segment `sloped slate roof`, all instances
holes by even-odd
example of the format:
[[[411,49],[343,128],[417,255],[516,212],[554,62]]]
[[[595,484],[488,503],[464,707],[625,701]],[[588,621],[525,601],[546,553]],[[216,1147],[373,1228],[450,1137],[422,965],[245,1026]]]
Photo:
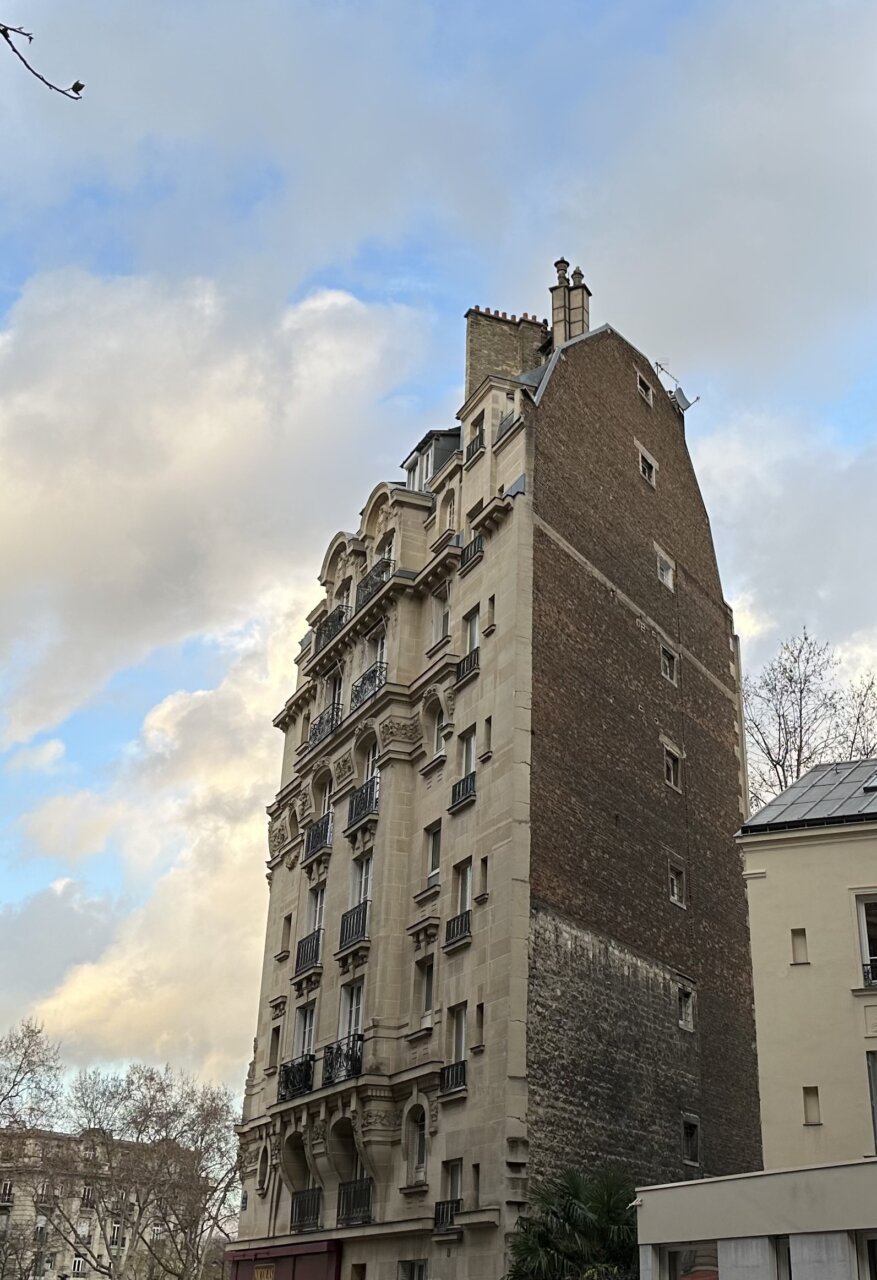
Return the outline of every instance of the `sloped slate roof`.
[[[877,822],[877,759],[817,765],[743,824],[741,835],[808,827],[820,827],[859,822]]]

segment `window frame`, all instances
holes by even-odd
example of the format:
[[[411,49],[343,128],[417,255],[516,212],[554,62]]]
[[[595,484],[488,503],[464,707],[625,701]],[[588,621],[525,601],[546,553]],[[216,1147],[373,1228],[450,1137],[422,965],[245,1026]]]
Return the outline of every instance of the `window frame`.
[[[660,657],[660,672],[662,677],[674,687],[678,686],[678,674],[679,658],[677,653],[661,642],[659,647]]]
[[[681,1117],[681,1147],[683,1164],[691,1167],[702,1168],[702,1135],[700,1117],[693,1113],[683,1113]],[[696,1136],[696,1159],[691,1159],[688,1154],[687,1135],[688,1130],[693,1130]]]
[[[640,441],[635,439],[638,458],[638,470],[641,477],[652,489],[656,489],[657,483],[658,463],[652,454],[642,445]]]
[[[637,388],[639,396],[652,408],[654,405],[654,390],[651,384],[639,370],[636,370]]]
[[[426,882],[428,887],[440,883],[442,843],[442,823],[439,819],[437,822],[426,828]]]
[[[663,749],[664,780],[666,785],[678,793],[682,793],[682,755],[678,750],[664,742]]]
[[[657,576],[660,583],[673,594],[676,590],[676,560],[655,542],[656,564]]]
[[[677,858],[668,858],[668,896],[671,903],[679,908],[687,909],[689,899],[687,869],[684,862]],[[681,897],[674,891],[676,885],[681,886]]]
[[[694,1033],[696,1028],[695,1011],[695,993],[693,987],[680,982],[677,986],[677,1021],[680,1028],[688,1033]]]

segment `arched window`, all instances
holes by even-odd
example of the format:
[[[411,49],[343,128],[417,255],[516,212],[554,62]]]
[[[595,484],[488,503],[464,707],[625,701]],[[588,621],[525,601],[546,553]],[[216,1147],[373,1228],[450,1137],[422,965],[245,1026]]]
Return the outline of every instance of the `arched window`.
[[[442,708],[439,705],[435,710],[433,716],[433,755],[440,755],[444,750],[444,721]]]
[[[305,1190],[311,1185],[311,1176],[305,1153],[302,1136],[299,1132],[292,1132],[286,1139],[283,1145],[281,1158],[283,1172],[288,1183],[294,1192]]]
[[[442,501],[441,525],[443,530],[451,530],[455,529],[455,491],[452,487],[445,495]]]
[[[408,1128],[407,1139],[408,1169],[408,1181],[410,1185],[426,1182],[427,1148],[427,1130],[425,1109],[421,1106],[414,1106],[409,1113],[407,1121]]]

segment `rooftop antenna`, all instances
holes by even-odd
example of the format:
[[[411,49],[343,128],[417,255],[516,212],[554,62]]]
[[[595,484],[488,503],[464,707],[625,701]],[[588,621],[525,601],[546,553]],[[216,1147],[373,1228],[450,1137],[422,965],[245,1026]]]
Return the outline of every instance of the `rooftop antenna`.
[[[678,380],[664,365],[656,361],[655,366],[657,372],[664,375],[674,383],[674,389],[668,392],[669,397],[682,413],[700,400],[699,394],[694,400],[689,400],[684,393]]]

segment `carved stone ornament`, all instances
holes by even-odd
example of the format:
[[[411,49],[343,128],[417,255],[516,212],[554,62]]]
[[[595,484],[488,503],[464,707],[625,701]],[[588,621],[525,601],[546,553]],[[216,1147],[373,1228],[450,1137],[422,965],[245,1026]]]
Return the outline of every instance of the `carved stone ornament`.
[[[290,839],[289,813],[285,813],[269,824],[269,847],[272,855],[277,854]]]
[[[453,718],[455,703],[455,695],[453,691],[447,688],[444,695],[446,713],[449,719]]]
[[[280,1018],[284,1015],[286,1009],[287,1001],[286,996],[277,998],[271,1002],[271,1012],[272,1020],[276,1020]]]
[[[281,1144],[280,1135],[276,1133],[271,1133],[269,1138],[270,1158],[271,1165],[278,1165],[280,1161]]]
[[[401,1111],[395,1110],[383,1111],[367,1110],[363,1117],[363,1124],[365,1128],[375,1128],[396,1129],[400,1127],[402,1116]]]
[[[392,741],[399,740],[412,743],[420,740],[422,736],[422,728],[418,717],[402,718],[395,718],[391,717],[383,721],[380,726],[381,745],[385,747]]]
[[[326,1135],[326,1123],[324,1119],[317,1118],[311,1122],[309,1126],[311,1138],[313,1142],[321,1143],[325,1141]]]
[[[430,1132],[434,1133],[438,1130],[439,1110],[439,1106],[437,1098],[432,1098],[429,1105],[430,1127]]]
[[[364,737],[373,732],[375,728],[375,722],[371,719],[367,719],[361,723],[357,729],[355,736],[355,743],[358,745]]]
[[[286,856],[284,861],[287,869],[292,871],[299,861],[299,852],[291,850]]]
[[[352,752],[347,752],[338,759],[334,769],[336,786],[343,784],[354,772],[354,766]]]
[[[273,870],[269,869],[266,875],[266,880],[270,888],[272,884],[273,880]]]
[[[379,541],[381,537],[385,534],[387,527],[389,515],[389,504],[384,502],[379,509],[376,520],[376,539]]]

